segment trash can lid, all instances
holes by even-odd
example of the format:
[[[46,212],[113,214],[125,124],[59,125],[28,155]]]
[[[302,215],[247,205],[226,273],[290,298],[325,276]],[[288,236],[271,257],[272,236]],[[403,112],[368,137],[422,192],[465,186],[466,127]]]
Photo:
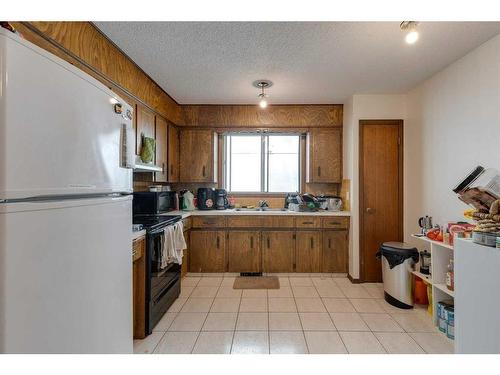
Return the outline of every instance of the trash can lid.
[[[386,242],[381,245],[380,252],[388,254],[395,254],[403,256],[407,258],[417,255],[418,257],[418,252],[417,248],[409,244],[401,242]]]

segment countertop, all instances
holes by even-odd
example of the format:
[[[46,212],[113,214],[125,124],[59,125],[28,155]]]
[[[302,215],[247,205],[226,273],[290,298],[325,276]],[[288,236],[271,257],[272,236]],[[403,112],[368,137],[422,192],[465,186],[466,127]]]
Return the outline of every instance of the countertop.
[[[146,231],[144,228],[143,230],[137,231],[133,231],[132,234],[132,240],[135,240],[146,235]]]
[[[183,211],[170,211],[164,215],[181,215],[183,219],[192,216],[223,216],[230,215],[251,216],[255,215],[272,216],[313,216],[324,217],[339,216],[350,217],[350,211],[329,211],[307,212],[283,211],[238,211],[234,209],[227,209],[225,210],[205,210]]]

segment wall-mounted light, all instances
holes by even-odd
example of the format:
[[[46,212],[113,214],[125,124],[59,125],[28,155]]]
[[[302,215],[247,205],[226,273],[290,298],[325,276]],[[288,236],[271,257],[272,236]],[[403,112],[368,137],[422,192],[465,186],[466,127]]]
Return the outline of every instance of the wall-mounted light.
[[[403,21],[400,25],[401,30],[402,30],[406,33],[405,38],[406,43],[411,44],[412,44],[416,43],[419,37],[419,34],[417,30],[418,22],[414,21]]]
[[[268,94],[265,93],[265,89],[266,89],[272,86],[273,84],[271,81],[267,80],[258,80],[253,82],[253,86],[258,88],[262,91],[258,94],[260,108],[264,109],[267,108],[268,104],[267,100]]]

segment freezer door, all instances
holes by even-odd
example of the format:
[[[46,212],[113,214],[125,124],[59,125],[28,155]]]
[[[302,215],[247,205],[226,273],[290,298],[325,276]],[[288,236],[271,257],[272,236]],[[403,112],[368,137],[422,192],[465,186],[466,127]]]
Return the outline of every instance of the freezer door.
[[[48,203],[24,203],[0,204],[0,353],[131,353],[133,349],[132,326],[132,236],[131,197],[123,197]]]
[[[125,147],[126,140],[133,139],[132,120],[132,108],[103,85],[68,63],[4,30],[0,31],[0,199],[15,199],[45,195],[86,194],[132,191],[132,169],[122,167],[124,158],[133,158],[133,146]],[[115,113],[114,101],[122,103],[122,114]]]

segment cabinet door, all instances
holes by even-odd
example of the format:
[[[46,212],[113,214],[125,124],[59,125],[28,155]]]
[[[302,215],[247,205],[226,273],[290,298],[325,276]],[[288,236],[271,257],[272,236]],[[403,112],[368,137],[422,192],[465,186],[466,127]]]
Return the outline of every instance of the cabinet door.
[[[308,182],[327,183],[342,183],[342,146],[341,129],[314,129],[308,136],[308,153],[309,161],[307,177]]]
[[[215,133],[211,130],[180,130],[180,180],[183,182],[216,182],[216,167],[215,163],[217,142],[215,142]]]
[[[263,272],[284,272],[288,273],[293,272],[293,268],[295,249],[295,231],[262,231],[262,245],[263,267]]]
[[[161,172],[155,172],[155,181],[162,182],[167,182],[168,178],[168,172],[167,168],[168,164],[168,152],[167,137],[168,125],[166,120],[159,116],[156,116],[155,132],[156,148],[156,153],[155,151],[156,159],[155,164],[163,169]]]
[[[168,125],[168,182],[179,182],[179,132],[178,128],[172,125]]]
[[[321,236],[319,231],[296,231],[296,272],[303,273],[313,273],[320,272],[321,243],[320,242]]]
[[[225,231],[207,231],[203,230],[197,231],[195,230],[190,232],[189,259],[189,272],[225,272]]]
[[[154,113],[149,110],[141,105],[137,105],[136,118],[136,152],[139,156],[141,151],[142,145],[142,135],[153,138],[155,138],[155,117]]]
[[[348,264],[348,232],[345,230],[331,230],[323,232],[323,241],[322,264],[322,272],[336,272],[343,273],[347,272]]]
[[[260,236],[260,231],[227,231],[227,238],[228,262],[228,272],[261,272],[261,259]]]

